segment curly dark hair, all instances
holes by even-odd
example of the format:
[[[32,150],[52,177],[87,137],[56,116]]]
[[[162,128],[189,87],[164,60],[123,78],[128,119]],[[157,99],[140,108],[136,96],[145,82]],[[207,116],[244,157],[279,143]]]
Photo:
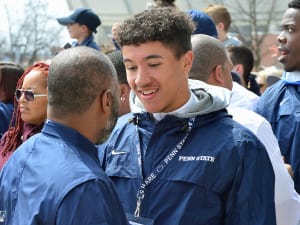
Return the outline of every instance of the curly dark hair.
[[[288,3],[288,7],[291,8],[295,8],[300,9],[300,0],[292,0],[292,1]]]
[[[137,14],[132,17],[125,20],[120,26],[118,30],[118,37],[117,41],[121,46],[130,45],[139,45],[151,41],[159,41],[165,46],[169,48],[174,51],[176,57],[180,57],[188,51],[191,50],[191,35],[194,29],[194,24],[186,13],[173,8],[173,7],[159,7],[157,8],[149,9]]]

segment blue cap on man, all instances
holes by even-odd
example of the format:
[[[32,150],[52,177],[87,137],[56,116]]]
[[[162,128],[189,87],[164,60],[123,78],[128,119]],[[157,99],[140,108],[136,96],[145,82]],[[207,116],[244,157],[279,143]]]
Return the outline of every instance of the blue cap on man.
[[[65,26],[74,23],[78,23],[84,25],[86,25],[92,32],[97,33],[96,29],[100,24],[101,26],[101,21],[98,15],[94,13],[91,9],[85,8],[78,8],[70,15],[66,17],[58,18],[57,19],[58,23]]]

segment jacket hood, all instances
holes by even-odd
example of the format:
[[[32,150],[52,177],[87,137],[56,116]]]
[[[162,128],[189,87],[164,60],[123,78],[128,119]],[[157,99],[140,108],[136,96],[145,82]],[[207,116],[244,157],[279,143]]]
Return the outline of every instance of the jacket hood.
[[[231,91],[227,89],[221,87],[210,85],[198,80],[189,79],[189,86],[192,94],[196,97],[197,101],[195,104],[188,106],[187,113],[173,113],[171,112],[166,114],[171,114],[180,118],[186,118],[193,117],[206,114],[213,112],[218,111],[225,108],[229,105],[231,96]],[[130,96],[130,108],[133,113],[138,113],[146,111],[142,104],[133,91],[131,91]]]

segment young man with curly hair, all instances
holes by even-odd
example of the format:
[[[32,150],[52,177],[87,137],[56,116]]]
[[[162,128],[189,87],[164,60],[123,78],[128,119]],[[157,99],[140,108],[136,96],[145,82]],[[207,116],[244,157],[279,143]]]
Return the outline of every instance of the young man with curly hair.
[[[132,112],[120,118],[109,140],[99,148],[103,168],[113,181],[131,224],[208,225],[241,225],[276,224],[274,205],[274,175],[270,161],[264,147],[251,132],[232,120],[225,109],[228,104],[230,91],[219,87],[212,87],[210,91],[199,88],[193,91],[190,90],[188,79],[193,60],[191,37],[194,26],[187,13],[168,7],[163,7],[144,11],[124,21],[120,26],[118,32],[118,42],[121,46],[129,84],[133,91],[130,101]]]

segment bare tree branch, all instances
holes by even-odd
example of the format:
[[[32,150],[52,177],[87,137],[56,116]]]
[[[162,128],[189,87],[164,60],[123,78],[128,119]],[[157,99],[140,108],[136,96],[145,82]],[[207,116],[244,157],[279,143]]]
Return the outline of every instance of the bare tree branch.
[[[55,19],[48,16],[48,3],[44,0],[25,0],[24,3],[24,11],[21,19],[16,19],[13,11],[6,6],[4,10],[8,23],[8,41],[9,45],[5,48],[6,55],[12,60],[22,64],[29,65],[33,64],[35,61],[43,59],[42,57],[51,57],[51,49],[56,46],[57,47],[59,42],[58,38],[62,30],[60,26],[55,27],[49,23]]]
[[[274,12],[276,5],[279,0],[251,0],[245,1],[235,0],[235,5],[229,5],[227,6],[237,15],[242,19],[237,22],[243,26],[237,26],[233,20],[232,28],[238,35],[242,42],[249,47],[252,51],[254,55],[255,61],[255,67],[259,67],[262,57],[267,53],[262,53],[261,49],[266,35],[270,33],[270,26],[271,22],[275,20],[276,13]]]

